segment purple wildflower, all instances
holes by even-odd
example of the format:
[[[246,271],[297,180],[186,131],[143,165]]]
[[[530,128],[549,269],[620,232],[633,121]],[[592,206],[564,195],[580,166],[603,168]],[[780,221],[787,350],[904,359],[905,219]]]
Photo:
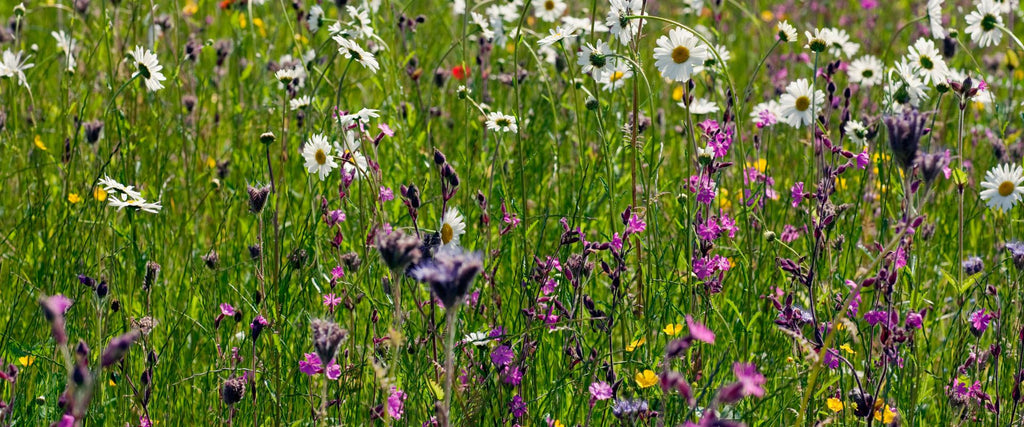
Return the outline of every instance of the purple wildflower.
[[[503,345],[495,348],[491,353],[491,359],[493,364],[497,367],[503,367],[509,364],[512,360],[514,356],[513,350],[509,346]]]

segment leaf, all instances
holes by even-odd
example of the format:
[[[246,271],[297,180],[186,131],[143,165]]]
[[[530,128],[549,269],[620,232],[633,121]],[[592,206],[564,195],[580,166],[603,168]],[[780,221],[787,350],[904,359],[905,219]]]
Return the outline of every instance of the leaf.
[[[966,185],[967,181],[967,176],[965,172],[958,168],[952,169],[952,178],[955,183],[959,186]]]
[[[444,400],[444,392],[441,386],[431,379],[427,378],[426,380],[428,388],[434,395],[437,400]]]

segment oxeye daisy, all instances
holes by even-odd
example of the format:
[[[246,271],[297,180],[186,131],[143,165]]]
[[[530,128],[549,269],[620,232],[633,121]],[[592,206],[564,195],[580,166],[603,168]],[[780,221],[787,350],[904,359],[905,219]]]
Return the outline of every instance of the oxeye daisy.
[[[318,31],[323,22],[324,11],[320,5],[315,4],[311,7],[307,17],[307,23],[309,31],[314,34]]]
[[[813,52],[820,53],[830,46],[831,43],[829,37],[830,34],[827,28],[824,30],[816,28],[811,31],[805,31],[805,37],[809,40],[805,48],[809,49]]]
[[[486,117],[486,127],[490,130],[501,133],[517,133],[518,129],[515,117],[513,116],[504,114],[500,112],[491,112]]]
[[[785,43],[791,43],[796,41],[798,37],[798,34],[796,29],[786,21],[780,21],[777,25],[777,37],[780,42]]]
[[[544,0],[535,5],[535,15],[544,22],[555,22],[565,11],[567,7],[564,1],[560,0]]]
[[[629,44],[638,31],[640,20],[636,19],[627,19],[626,16],[639,16],[644,14],[642,0],[610,0],[611,6],[607,16],[606,23],[611,33],[619,38],[620,43],[625,44]]]
[[[944,0],[929,0],[926,7],[926,12],[932,37],[938,39],[944,39],[946,35],[942,20],[942,8]]]
[[[602,84],[602,89],[609,92],[624,86],[625,80],[632,77],[633,73],[630,67],[624,63],[617,63],[614,67],[607,71],[603,72],[597,80]]]
[[[854,60],[847,69],[848,74],[851,82],[858,84],[864,87],[871,87],[882,83],[884,75],[884,70],[882,62],[876,57],[872,55],[866,55]]]
[[[782,117],[785,122],[793,127],[798,128],[811,124],[814,120],[814,111],[819,109],[824,100],[825,94],[820,90],[813,90],[808,79],[799,79],[790,83],[786,89],[786,93],[781,96],[780,100]]]
[[[305,109],[307,107],[311,104],[312,100],[308,95],[304,95],[297,98],[293,99],[289,101],[291,111],[293,111],[301,109]]]
[[[338,165],[331,153],[332,147],[325,136],[320,134],[313,134],[303,148],[302,154],[305,160],[305,166],[309,173],[318,175],[322,182]]]
[[[917,40],[909,49],[907,57],[908,62],[916,66],[919,75],[925,84],[932,83],[938,84],[945,83],[949,76],[949,69],[937,48],[932,40],[922,38]]]
[[[556,27],[556,28],[549,30],[549,35],[538,41],[539,46],[548,46],[567,38],[573,36],[577,29],[576,27],[568,24],[565,25]]]
[[[357,131],[350,129],[346,129],[343,133],[343,140],[339,143],[335,142],[333,145],[342,161],[343,170],[354,179],[359,179],[364,175],[368,167],[367,159],[359,151],[361,144],[359,140]]]
[[[857,43],[850,41],[850,38],[846,30],[834,28],[828,28],[823,31],[825,35],[825,39],[831,49],[830,52],[837,57],[844,55],[847,57],[853,57],[859,49],[860,45]]]
[[[67,60],[67,70],[73,71],[75,67],[75,63],[74,52],[76,44],[75,39],[66,34],[63,30],[56,32],[51,32],[51,35],[56,41],[58,51],[63,52]]]
[[[703,67],[704,61],[709,57],[708,48],[697,37],[688,31],[680,29],[672,29],[668,36],[661,36],[657,41],[657,46],[654,50],[655,65],[665,78],[681,82],[689,81],[693,74],[700,72]]]
[[[3,52],[2,57],[2,62],[0,62],[0,77],[9,78],[17,77],[18,84],[27,88],[29,87],[24,71],[35,66],[26,62],[29,57],[22,58],[22,52],[13,52],[8,49]]]
[[[981,198],[985,200],[989,208],[998,209],[1005,211],[1011,210],[1021,198],[1024,193],[1024,187],[1020,187],[1024,179],[1024,170],[1020,165],[1014,164],[1003,164],[995,167],[988,171],[985,176],[985,181],[980,184],[984,189],[980,194]]]
[[[865,144],[868,133],[867,127],[861,122],[857,120],[850,120],[843,128],[845,135],[853,142],[859,146],[863,146]]]
[[[965,30],[970,35],[972,40],[983,48],[992,45],[997,45],[1001,42],[1002,36],[1002,32],[998,27],[1002,25],[1001,6],[993,0],[982,0],[977,4],[977,9],[966,16],[965,20],[968,25]]]
[[[475,12],[471,12],[470,16],[473,23],[480,27],[483,38],[490,40],[494,39],[495,33],[491,28],[491,23],[487,18],[480,14]]]
[[[904,60],[895,64],[894,70],[891,70],[889,81],[888,94],[893,101],[894,107],[901,105],[909,105],[918,109],[922,101],[926,101],[929,97],[925,91],[927,87],[917,75],[914,66]]]
[[[332,38],[339,46],[338,50],[340,54],[359,63],[364,67],[375,73],[380,69],[379,64],[373,55],[365,50],[355,42],[340,35],[337,35]]]
[[[449,208],[443,215],[439,231],[442,247],[458,247],[460,243],[460,238],[466,231],[466,227],[464,218],[456,208]]]
[[[719,108],[717,104],[705,98],[696,98],[689,104],[690,113],[696,115],[704,115],[718,112]],[[681,102],[678,105],[685,108],[685,104]]]
[[[148,90],[155,91],[164,88],[162,81],[166,80],[165,76],[161,73],[162,67],[158,62],[156,55],[150,51],[137,45],[129,54],[134,59],[137,70],[133,77],[138,76],[142,77]]]
[[[592,72],[595,77],[604,72],[615,62],[608,44],[601,40],[598,40],[596,45],[588,43],[583,45],[578,53],[577,63],[581,68],[581,73],[585,73]]]

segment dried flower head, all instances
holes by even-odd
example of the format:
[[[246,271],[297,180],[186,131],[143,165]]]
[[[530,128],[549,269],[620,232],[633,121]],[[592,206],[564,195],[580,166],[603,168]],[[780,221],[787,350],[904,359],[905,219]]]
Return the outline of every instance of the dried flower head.
[[[347,333],[332,321],[319,319],[314,319],[311,324],[314,346],[317,356],[323,361],[329,361],[333,360],[341,343],[345,338]]]
[[[419,261],[421,254],[419,247],[421,243],[419,239],[413,235],[407,235],[400,230],[394,230],[389,233],[377,233],[376,246],[382,258],[391,270],[398,271],[405,269],[409,264],[413,264]]]
[[[458,249],[441,250],[435,257],[418,265],[411,273],[414,278],[431,286],[433,292],[446,308],[453,308],[467,293],[469,288],[477,274],[481,273],[483,266],[479,254],[464,252]]]

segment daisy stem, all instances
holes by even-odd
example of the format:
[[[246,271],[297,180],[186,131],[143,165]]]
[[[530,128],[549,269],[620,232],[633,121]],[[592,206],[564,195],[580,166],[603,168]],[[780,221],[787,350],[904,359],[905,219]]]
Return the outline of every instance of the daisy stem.
[[[963,244],[964,238],[963,234],[964,228],[964,182],[958,182],[957,190],[958,194],[958,261],[963,262]],[[963,101],[960,104],[960,112],[958,120],[958,147],[957,151],[958,161],[958,171],[962,173],[963,169],[963,160],[964,156],[963,149],[963,133],[966,105]],[[958,276],[957,287],[962,286],[964,268],[957,268]]]
[[[445,350],[446,355],[445,372],[446,376],[444,394],[444,402],[443,406],[445,426],[448,427],[452,426],[451,419],[451,400],[454,372],[454,341],[455,333],[454,328],[458,304],[453,307],[446,309],[446,322],[447,344]]]
[[[1024,43],[1011,31],[1006,27],[1002,25],[996,24],[996,27],[1008,35],[1017,45],[1019,47],[1024,51]]]

